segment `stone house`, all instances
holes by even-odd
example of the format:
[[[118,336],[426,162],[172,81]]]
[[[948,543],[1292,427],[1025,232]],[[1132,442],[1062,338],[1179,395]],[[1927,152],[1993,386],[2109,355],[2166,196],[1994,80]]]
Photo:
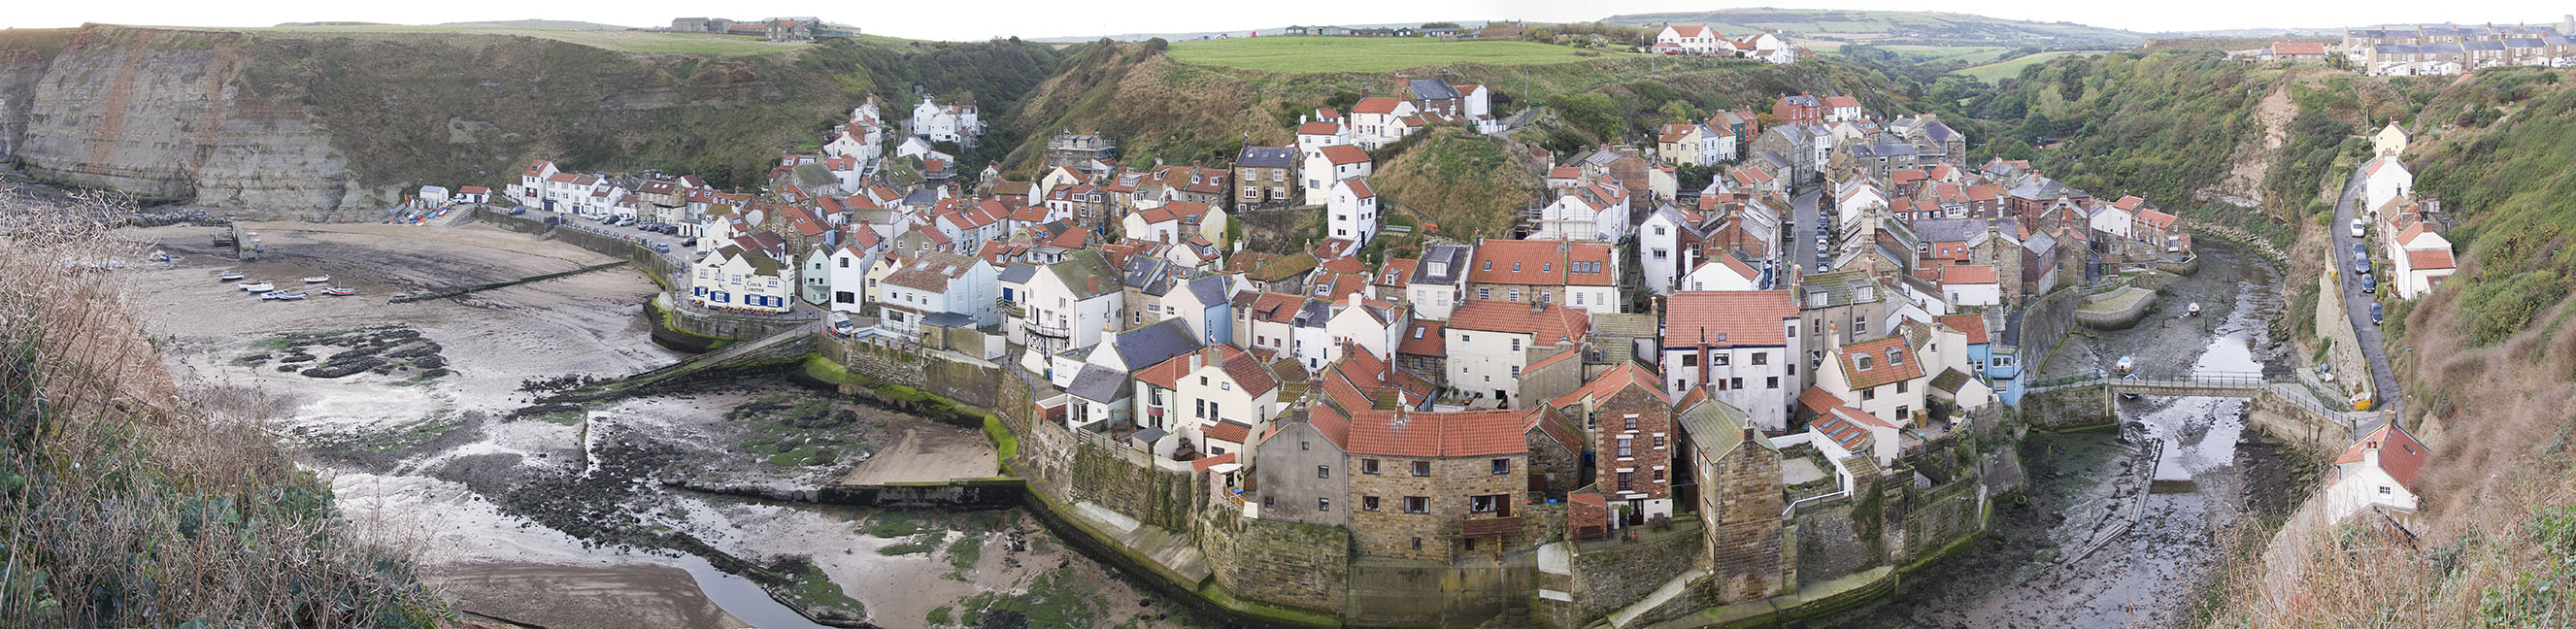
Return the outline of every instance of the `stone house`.
[[[1785,501],[1781,454],[1749,424],[1744,412],[1708,396],[1704,388],[1683,396],[1672,413],[1685,445],[1678,460],[1693,475],[1707,556],[1714,603],[1723,604],[1760,599],[1780,594],[1795,585],[1783,576],[1796,549],[1784,534]]]
[[[1284,206],[1292,202],[1299,185],[1295,171],[1300,159],[1294,147],[1246,146],[1239,154],[1233,167],[1236,190],[1231,202],[1235,208]]]
[[[1529,500],[1531,442],[1556,439],[1542,425],[1554,415],[1546,408],[1485,411],[1434,412],[1400,409],[1359,411],[1350,418],[1347,444],[1348,522],[1360,554],[1448,563],[1464,556],[1496,556],[1534,541],[1520,522]],[[1317,475],[1330,475],[1334,470],[1318,467]]]
[[[1348,421],[1330,417],[1319,423],[1309,420],[1308,412],[1295,412],[1278,423],[1276,432],[1263,439],[1251,456],[1259,506],[1255,512],[1261,518],[1334,526],[1346,524],[1349,512],[1347,475],[1342,473],[1347,459],[1342,445],[1348,440]]]
[[[1523,240],[1489,239],[1478,242],[1472,253],[1475,263],[1468,271],[1466,290],[1474,300],[1568,305],[1588,312],[1617,313],[1624,307],[1618,291],[1619,266],[1614,244],[1601,242],[1576,242],[1564,240]]]

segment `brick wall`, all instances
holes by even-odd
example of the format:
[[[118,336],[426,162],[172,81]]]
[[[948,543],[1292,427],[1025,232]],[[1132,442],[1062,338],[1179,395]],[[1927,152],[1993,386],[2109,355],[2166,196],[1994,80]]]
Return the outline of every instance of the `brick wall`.
[[[1594,413],[1593,423],[1600,442],[1593,444],[1597,463],[1595,488],[1614,502],[1631,498],[1662,499],[1670,497],[1670,484],[1674,476],[1682,472],[1672,469],[1672,453],[1681,446],[1678,433],[1673,430],[1670,405],[1662,401],[1655,392],[1632,386],[1624,388],[1600,403]],[[1622,492],[1617,481],[1622,469],[1630,470],[1629,492]],[[1618,443],[1621,436],[1629,439],[1631,457],[1619,457]],[[1629,415],[1635,415],[1633,428],[1628,427]]]

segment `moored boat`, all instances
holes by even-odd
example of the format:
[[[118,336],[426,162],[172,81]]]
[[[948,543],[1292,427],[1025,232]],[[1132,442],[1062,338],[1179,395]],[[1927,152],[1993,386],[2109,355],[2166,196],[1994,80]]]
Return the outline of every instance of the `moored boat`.
[[[220,281],[230,281],[242,279],[246,277],[245,273],[234,271],[228,271],[220,274],[216,277]]]
[[[2120,394],[2123,399],[2136,399],[2139,395],[2133,391],[2124,391]],[[2139,379],[2138,375],[2134,373],[2129,373],[2123,379],[2127,381],[2135,381]]]
[[[324,283],[329,282],[331,278],[325,274],[321,276],[309,276],[301,278],[303,283],[312,284]]]
[[[237,286],[243,290],[254,293],[264,293],[274,291],[275,289],[274,285],[268,282],[262,281],[237,284]]]
[[[2196,316],[2202,313],[2202,309],[2201,305],[2195,302],[2189,304],[2187,311],[2187,316]]]
[[[305,298],[309,294],[305,291],[275,291],[263,295],[263,299],[276,300],[300,300]]]
[[[333,286],[323,288],[322,292],[327,295],[336,296],[348,296],[356,294],[356,290],[351,288]]]
[[[2134,360],[2132,356],[2125,355],[2118,359],[2113,367],[2114,373],[2127,374],[2133,374],[2135,367]]]

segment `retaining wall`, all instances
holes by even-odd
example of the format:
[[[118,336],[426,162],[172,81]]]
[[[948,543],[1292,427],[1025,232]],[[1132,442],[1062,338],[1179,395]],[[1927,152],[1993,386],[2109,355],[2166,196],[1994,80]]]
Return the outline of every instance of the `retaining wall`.
[[[1672,531],[1646,531],[1640,541],[1628,543],[1593,542],[1579,545],[1570,558],[1570,593],[1575,599],[1574,609],[1581,619],[1597,619],[1641,601],[1674,578],[1704,563],[1708,556],[1705,551],[1705,532],[1697,519],[1677,520]]]
[[[2010,342],[2019,348],[2023,372],[2027,378],[2045,364],[2045,359],[2071,329],[2081,291],[2069,288],[2056,290],[2028,302],[2024,307],[2021,324],[2017,331],[2018,337]]]

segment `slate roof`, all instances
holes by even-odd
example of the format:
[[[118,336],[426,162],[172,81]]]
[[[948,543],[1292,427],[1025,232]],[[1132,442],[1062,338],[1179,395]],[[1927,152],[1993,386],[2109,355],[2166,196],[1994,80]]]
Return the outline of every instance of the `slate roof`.
[[[1748,424],[1747,414],[1722,401],[1711,398],[1705,389],[1695,389],[1680,400],[1675,420],[1702,461],[1718,460],[1745,442],[1745,428]]]
[[[1423,79],[1411,79],[1408,83],[1409,89],[1416,99],[1431,100],[1463,98],[1463,96],[1446,81],[1436,78],[1427,78]]]
[[[1236,168],[1292,168],[1295,160],[1296,150],[1291,147],[1248,146],[1243,148],[1235,163]]]
[[[1127,373],[1098,365],[1085,364],[1065,391],[1075,396],[1087,400],[1102,402],[1110,402],[1126,397],[1130,388],[1127,384],[1131,381]]]
[[[1121,359],[1132,370],[1161,363],[1200,348],[1200,344],[1181,319],[1166,319],[1146,326],[1115,336],[1115,348]]]
[[[1428,245],[1415,268],[1410,283],[1428,283],[1454,286],[1467,270],[1470,249],[1462,245]],[[1435,266],[1442,267],[1435,273]]]

